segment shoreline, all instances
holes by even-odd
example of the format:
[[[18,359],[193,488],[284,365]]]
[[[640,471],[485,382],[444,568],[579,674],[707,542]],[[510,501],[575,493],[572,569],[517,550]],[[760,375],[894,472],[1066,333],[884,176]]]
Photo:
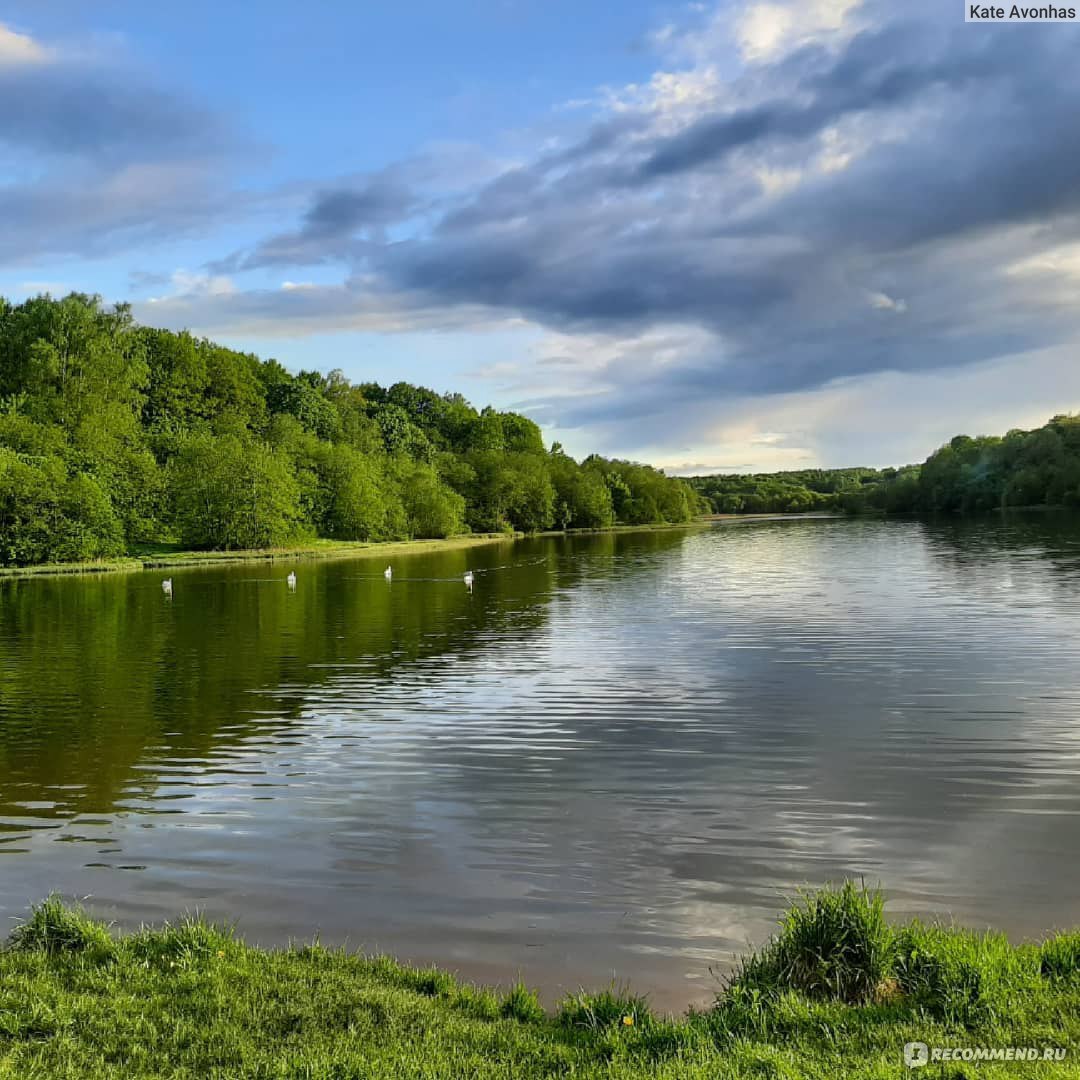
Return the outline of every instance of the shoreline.
[[[278,548],[197,551],[193,550],[162,551],[119,556],[114,559],[15,567],[0,567],[0,580],[31,577],[118,573],[203,566],[284,561],[312,561],[372,557],[382,554],[399,554],[430,550],[452,550],[515,541],[524,534],[468,534],[451,538],[373,542],[351,541],[321,541]]]
[[[502,986],[471,984],[444,967],[406,965],[391,957],[296,941],[275,950],[248,944],[228,927],[192,917],[123,934],[54,895],[35,907],[0,948],[0,1076],[103,1076],[141,1080],[153,1076],[308,1077],[580,1077],[683,1080],[844,1077],[877,1080],[898,1076],[912,1045],[934,1048],[1013,1048],[1011,1055],[979,1058],[978,1076],[1032,1075],[1080,1077],[1080,931],[1062,932],[1031,944],[1012,946],[1001,933],[885,919],[883,894],[849,882],[804,895],[783,913],[778,933],[743,958],[708,1007],[674,1017],[660,1015],[640,988],[617,984],[570,993],[547,1009],[521,976]],[[1014,1062],[1040,1062],[1047,1069],[1015,1070]],[[933,1058],[967,1063],[973,1057]],[[973,1077],[963,1069],[948,1076]]]
[[[525,539],[694,529],[710,527],[714,519],[702,518],[690,522],[635,525],[620,525],[591,529],[549,530],[536,533],[470,533],[444,538],[382,541],[348,541],[320,540],[280,548],[224,550],[165,550],[128,554],[111,559],[23,566],[0,566],[0,580],[42,576],[58,576],[134,572],[214,565],[286,561],[312,561],[375,557],[433,551],[448,551],[504,543],[512,543]]]

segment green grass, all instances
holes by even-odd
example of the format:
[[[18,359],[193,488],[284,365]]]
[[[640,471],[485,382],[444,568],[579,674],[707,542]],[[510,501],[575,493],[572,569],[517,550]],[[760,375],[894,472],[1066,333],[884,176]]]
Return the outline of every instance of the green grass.
[[[759,952],[745,959],[732,984],[740,993],[753,990],[768,994],[791,988],[810,998],[862,1004],[872,1000],[879,985],[890,975],[895,947],[893,932],[885,920],[883,897],[847,881],[838,889],[807,895],[791,906],[781,921],[781,932]]]
[[[409,540],[376,542],[317,540],[279,548],[248,550],[184,550],[181,545],[159,544],[136,545],[131,554],[111,559],[82,562],[42,564],[24,567],[0,566],[0,578],[67,574],[98,573],[186,567],[220,563],[241,563],[382,557],[426,551],[452,550],[514,540],[522,535],[517,533],[462,534],[444,539]]]
[[[30,566],[0,566],[0,578],[166,569],[209,564],[340,559],[389,556],[434,550],[453,550],[526,538],[527,534],[508,531],[496,533],[471,533],[440,539],[380,541],[341,541],[318,538],[277,548],[222,550],[189,550],[178,544],[159,543],[134,545],[128,554],[111,558],[79,562],[38,564]],[[603,528],[540,532],[531,536],[574,536],[610,533],[627,533],[700,528],[708,526],[709,519],[702,518],[691,522],[675,524],[617,525]]]
[[[32,566],[0,566],[0,578],[163,569],[224,563],[234,564],[279,561],[299,561],[392,556],[427,551],[453,550],[522,539],[527,535],[519,532],[471,533],[440,539],[381,541],[339,541],[320,538],[276,548],[224,550],[186,550],[179,544],[156,543],[134,545],[129,553],[115,558],[81,562],[40,564]],[[532,534],[538,536],[586,535],[614,532],[645,532],[663,530],[700,528],[707,524],[702,520],[674,525],[621,525],[598,529],[580,529]]]
[[[121,936],[53,897],[38,906],[0,952],[0,1077],[32,1080],[39,1077],[301,1078],[448,1077],[772,1078],[786,1080],[833,1078],[1080,1076],[1080,933],[1058,935],[1041,945],[1011,946],[1003,937],[913,923],[895,928],[886,922],[880,896],[851,885],[802,897],[785,916],[775,937],[738,967],[711,1009],[676,1020],[655,1017],[645,998],[618,987],[573,995],[546,1013],[534,993],[520,983],[502,992],[461,983],[448,973],[313,945],[270,951],[247,946],[230,931],[193,920]],[[940,1046],[1064,1046],[1074,1057],[1061,1063],[1001,1062],[937,1065],[910,1075],[902,1064],[902,1046],[913,1039]]]
[[[178,546],[166,545],[144,546],[138,553],[142,568],[165,568],[224,562],[229,563],[369,557],[376,557],[432,550],[451,550],[509,541],[521,535],[514,533],[483,533],[462,535],[438,539],[383,541],[374,542],[316,539],[303,543],[273,549],[187,551]]]

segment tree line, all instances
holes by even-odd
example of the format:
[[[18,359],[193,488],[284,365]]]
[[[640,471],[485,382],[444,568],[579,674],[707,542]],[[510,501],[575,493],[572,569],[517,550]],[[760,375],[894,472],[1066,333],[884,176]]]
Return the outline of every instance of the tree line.
[[[908,513],[975,512],[1014,507],[1080,507],[1080,416],[1057,415],[1041,428],[1029,431],[1013,428],[1004,437],[959,435],[930,455],[923,464],[883,469],[858,468],[826,470],[818,469],[764,474],[689,477],[689,484],[707,500],[714,513],[796,513],[816,511]]]
[[[105,306],[99,297],[73,293],[59,300],[41,295],[16,305],[0,299],[0,565],[106,558],[158,544],[230,549],[272,547],[317,537],[369,541],[452,536],[459,533],[608,527],[614,524],[679,523],[707,509],[690,485],[648,466],[594,455],[578,463],[556,444],[546,449],[539,426],[520,413],[474,408],[464,397],[408,384],[352,383],[338,371],[290,373],[283,365],[191,335],[138,325],[126,305]]]
[[[694,490],[707,500],[712,512],[720,514],[765,513],[801,513],[839,509],[841,498],[861,493],[866,486],[878,483],[882,475],[879,470],[864,468],[817,469],[755,474],[720,474],[687,478]]]
[[[867,489],[860,498],[844,503],[842,508],[856,512],[867,509],[893,513],[978,512],[1003,508],[1080,507],[1080,417],[1062,414],[1033,430],[1011,429],[1004,437],[959,435],[930,455],[922,465],[884,471],[880,482]]]

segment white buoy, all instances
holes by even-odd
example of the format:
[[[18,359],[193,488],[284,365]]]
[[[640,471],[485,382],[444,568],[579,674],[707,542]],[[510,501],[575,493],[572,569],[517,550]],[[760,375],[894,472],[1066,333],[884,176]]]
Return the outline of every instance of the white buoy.
[[[387,566],[384,571],[384,576],[387,581],[391,581],[392,577],[392,566]]]
[[[290,572],[287,577],[287,584],[290,589],[296,589],[297,579],[295,572]]]
[[[474,580],[474,576],[472,571],[467,571],[465,574],[463,579],[466,586],[471,590],[473,586]]]
[[[171,578],[162,580],[162,589],[165,594],[171,596],[172,594],[173,583]]]

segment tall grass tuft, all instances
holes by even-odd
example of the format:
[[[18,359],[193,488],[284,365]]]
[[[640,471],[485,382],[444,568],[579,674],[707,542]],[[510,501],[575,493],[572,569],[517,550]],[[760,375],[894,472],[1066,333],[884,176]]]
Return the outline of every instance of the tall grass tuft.
[[[96,962],[102,962],[111,958],[116,951],[116,944],[105,925],[95,921],[79,906],[67,906],[57,895],[50,895],[46,900],[32,908],[31,918],[14,929],[9,938],[6,947],[14,951],[43,952],[51,956],[59,954],[81,954]]]
[[[500,1012],[503,1017],[515,1019],[522,1023],[536,1023],[542,1021],[546,1015],[535,992],[519,981],[507,994],[501,1004]]]
[[[810,997],[859,1004],[872,1000],[879,987],[891,973],[894,947],[893,934],[885,919],[883,896],[878,892],[848,881],[838,888],[828,888],[801,897],[782,918],[780,932],[759,952],[744,958],[727,992],[753,1012],[760,996],[771,997],[792,989]]]
[[[1080,979],[1080,931],[1060,934],[1046,941],[1040,948],[1040,972],[1044,977],[1057,980]]]
[[[128,947],[133,958],[147,967],[166,973],[185,971],[223,957],[235,951],[236,943],[233,931],[230,927],[218,927],[197,916],[189,916],[174,924],[167,923],[157,930],[145,930],[128,938]]]
[[[565,1026],[601,1029],[616,1026],[640,1027],[649,1025],[654,1019],[646,998],[631,994],[623,988],[613,987],[595,994],[582,993],[568,996],[559,1005],[556,1016],[558,1022]]]

